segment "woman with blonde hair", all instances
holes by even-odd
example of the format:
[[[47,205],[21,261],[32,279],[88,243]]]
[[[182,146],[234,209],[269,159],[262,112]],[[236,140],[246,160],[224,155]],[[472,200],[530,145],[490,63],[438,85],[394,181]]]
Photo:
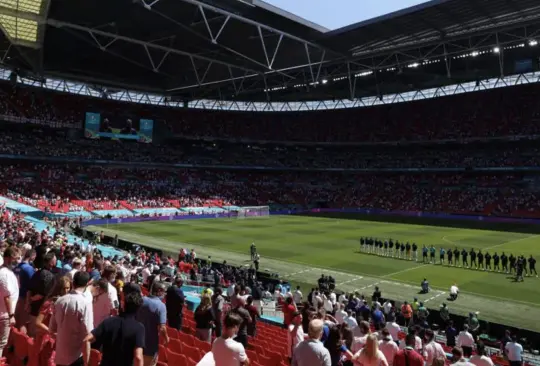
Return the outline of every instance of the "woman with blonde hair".
[[[369,334],[366,339],[366,343],[364,347],[358,352],[353,356],[353,361],[355,365],[370,366],[388,366],[388,363],[383,353],[379,350],[378,345],[378,341],[377,336],[373,334]]]
[[[211,297],[207,294],[202,296],[201,297],[201,301],[195,312],[194,316],[196,324],[196,337],[205,342],[211,343],[212,337],[212,330],[214,323],[214,317],[212,309]]]

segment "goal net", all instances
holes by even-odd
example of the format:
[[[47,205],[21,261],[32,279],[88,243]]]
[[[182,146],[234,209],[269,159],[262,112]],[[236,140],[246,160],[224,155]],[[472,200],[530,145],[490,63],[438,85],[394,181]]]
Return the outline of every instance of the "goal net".
[[[252,206],[250,207],[243,207],[238,210],[238,218],[241,219],[253,217],[268,217],[269,215],[269,206]]]

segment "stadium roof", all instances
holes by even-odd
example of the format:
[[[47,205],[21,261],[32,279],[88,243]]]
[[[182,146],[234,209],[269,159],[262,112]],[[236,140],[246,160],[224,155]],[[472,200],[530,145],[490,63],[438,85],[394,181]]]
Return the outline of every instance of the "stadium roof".
[[[537,70],[540,47],[534,47],[540,35],[540,3],[536,0],[436,0],[336,30],[330,31],[258,0],[100,0],[88,1],[42,0],[39,14],[31,16],[22,10],[23,0],[0,0],[0,23],[4,36],[0,38],[0,61],[27,77],[53,76],[88,82],[109,93],[121,88],[165,94],[180,100],[211,99],[258,101],[285,100],[354,99],[369,96],[408,91],[504,75]],[[23,35],[22,29],[28,20],[36,22],[35,41]]]

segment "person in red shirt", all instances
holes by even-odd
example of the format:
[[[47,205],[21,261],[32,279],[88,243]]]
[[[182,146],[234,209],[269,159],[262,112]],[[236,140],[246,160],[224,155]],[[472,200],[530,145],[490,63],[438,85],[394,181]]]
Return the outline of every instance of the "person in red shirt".
[[[284,305],[282,311],[283,309],[284,317],[284,322],[285,326],[287,326],[291,324],[294,316],[293,314],[297,311],[296,305],[294,303],[292,297],[287,297]]]
[[[424,359],[418,352],[414,350],[416,340],[414,334],[408,334],[405,339],[406,345],[405,349],[399,350],[394,358],[393,366],[424,366]]]

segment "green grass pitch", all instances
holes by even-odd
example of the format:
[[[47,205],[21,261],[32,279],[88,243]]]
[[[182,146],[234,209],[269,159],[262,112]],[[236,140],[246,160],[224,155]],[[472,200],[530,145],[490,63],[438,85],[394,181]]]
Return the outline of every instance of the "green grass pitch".
[[[249,264],[249,246],[254,241],[261,256],[261,269],[276,272],[296,285],[300,285],[305,289],[314,285],[322,273],[335,276],[338,289],[347,291],[358,290],[369,295],[375,285],[380,286],[384,296],[398,301],[411,300],[416,296],[429,307],[437,309],[448,296],[447,292],[453,283],[457,283],[462,293],[456,302],[448,303],[451,311],[462,314],[479,310],[481,319],[533,330],[540,331],[540,323],[530,321],[540,316],[540,279],[528,276],[524,282],[516,283],[506,274],[488,272],[420,263],[359,253],[359,236],[369,236],[416,242],[419,246],[432,244],[437,248],[476,248],[485,251],[527,256],[532,255],[540,260],[540,236],[528,233],[457,228],[308,216],[273,216],[268,218],[188,220],[111,225],[93,228],[111,234],[118,233],[120,238],[132,241],[176,255],[180,247],[195,248],[200,257],[211,256],[213,260],[225,260],[234,264]],[[418,295],[419,285],[425,276],[430,281],[433,291],[426,295]]]

